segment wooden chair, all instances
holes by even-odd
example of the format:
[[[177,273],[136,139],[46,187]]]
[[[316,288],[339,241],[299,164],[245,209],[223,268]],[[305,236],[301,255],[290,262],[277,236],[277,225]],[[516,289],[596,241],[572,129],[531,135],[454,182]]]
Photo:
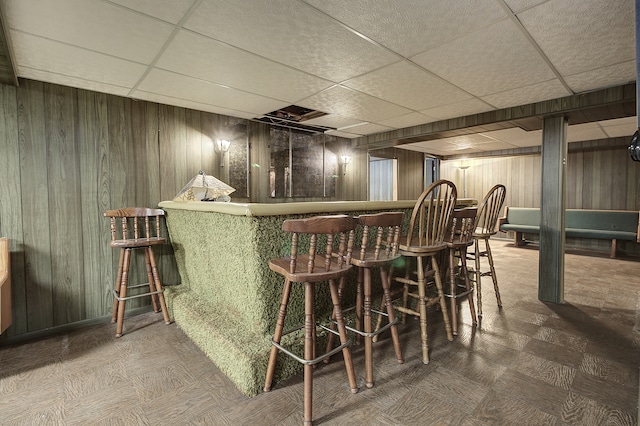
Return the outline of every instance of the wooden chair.
[[[160,237],[161,221],[165,214],[163,210],[137,207],[105,211],[104,216],[110,218],[111,239],[110,246],[120,249],[118,269],[116,277],[112,315],[112,324],[117,322],[116,331],[116,337],[121,337],[123,333],[123,323],[126,300],[147,296],[151,296],[154,311],[158,313],[161,309],[166,324],[170,324],[170,320],[164,297],[163,290],[152,246],[166,244],[166,238]],[[134,250],[143,250],[148,280],[149,283],[129,285],[131,255]],[[148,287],[149,291],[128,295],[128,290]]]
[[[489,240],[491,236],[497,234],[497,229],[496,225],[506,196],[506,189],[504,185],[498,184],[489,190],[479,207],[476,228],[473,234],[474,244],[474,254],[469,257],[475,261],[475,280],[477,296],[478,316],[482,318],[482,303],[481,280],[483,276],[491,276],[497,301],[498,307],[502,306]],[[481,272],[481,257],[487,257],[489,265],[489,271]],[[484,242],[485,250],[481,252],[479,244],[480,240]]]
[[[402,238],[399,247],[399,253],[408,259],[404,277],[396,277],[391,279],[403,284],[403,305],[395,308],[402,313],[420,317],[422,353],[422,361],[425,365],[429,362],[427,324],[427,307],[439,304],[442,313],[448,340],[453,340],[451,325],[444,296],[440,270],[436,256],[447,248],[445,237],[457,199],[457,191],[455,186],[452,182],[445,180],[438,180],[430,185],[419,197],[413,210],[406,239]],[[431,275],[435,282],[435,294],[427,294],[427,279]],[[415,259],[417,280],[412,279],[409,263],[409,259]],[[418,299],[418,310],[411,309],[408,305],[409,298]],[[408,290],[417,286],[417,292]],[[432,269],[427,270],[429,261]]]
[[[462,297],[467,296],[473,325],[477,325],[477,321],[473,298],[473,289],[467,267],[467,248],[475,243],[472,236],[475,228],[477,216],[477,208],[474,207],[454,210],[449,228],[446,235],[445,242],[447,247],[448,257],[448,271],[450,283],[449,290],[445,295],[450,301],[450,308],[453,334],[457,336],[458,328],[458,314],[457,299]],[[464,280],[464,287],[460,292],[456,283],[457,278]],[[459,273],[456,275],[455,268],[457,264],[457,259],[460,259],[460,264]]]
[[[372,344],[375,337],[390,328],[393,345],[398,363],[403,363],[397,328],[397,321],[393,307],[388,271],[391,265],[399,257],[398,248],[404,213],[400,212],[389,212],[376,214],[360,215],[357,219],[362,229],[362,238],[359,250],[354,253],[351,262],[358,269],[357,288],[355,310],[355,327],[345,327],[355,333],[359,341],[360,337],[364,337],[365,345],[365,383],[368,388],[374,387],[373,374],[373,363]],[[379,270],[383,292],[383,304],[386,308],[384,312],[372,309],[372,270],[377,268]],[[388,323],[383,327],[379,324],[373,332],[372,312],[377,314],[380,322],[383,316],[388,317]],[[340,280],[339,293],[341,301],[346,278]],[[332,346],[332,339],[330,334],[327,346],[328,351]]]
[[[312,425],[313,366],[324,359],[342,351],[350,387],[353,394],[358,391],[350,350],[351,341],[347,337],[338,291],[338,280],[352,269],[351,260],[354,241],[354,233],[357,223],[354,218],[344,215],[333,216],[318,216],[309,218],[285,220],[282,226],[283,231],[292,233],[290,256],[273,259],[269,262],[269,268],[284,277],[284,286],[267,369],[264,392],[270,391],[273,382],[278,352],[282,351],[304,365],[304,425]],[[317,324],[315,312],[315,293],[316,283],[328,281],[337,325],[337,332],[326,326]],[[304,283],[305,325],[283,332],[292,283]],[[329,352],[316,357],[316,331],[318,327],[339,336],[341,345]],[[305,328],[304,341],[304,354],[301,358],[280,344],[282,337],[303,327]],[[309,237],[309,254],[298,254],[299,238],[302,234]],[[317,246],[318,242],[327,240],[324,250]],[[334,253],[334,242],[339,244]]]

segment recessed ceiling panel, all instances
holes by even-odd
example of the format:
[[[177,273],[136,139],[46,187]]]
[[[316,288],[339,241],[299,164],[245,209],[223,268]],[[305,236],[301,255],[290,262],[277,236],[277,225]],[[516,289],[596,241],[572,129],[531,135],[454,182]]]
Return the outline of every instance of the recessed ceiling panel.
[[[362,135],[366,135],[383,132],[387,131],[392,130],[392,128],[372,123],[369,123],[361,125],[355,126],[343,130],[350,132],[355,133]]]
[[[470,94],[458,88],[414,65],[406,61],[401,61],[356,78],[346,81],[344,85],[384,100],[416,110],[420,110],[466,100],[472,98]]]
[[[154,69],[147,75],[138,88],[143,91],[196,102],[241,111],[250,112],[256,114],[264,114],[285,107],[287,103],[252,94],[201,80],[184,76],[166,71]]]
[[[588,123],[584,124],[574,125],[568,127],[567,136],[567,142],[575,142],[591,140],[600,139],[606,138],[607,136],[600,126],[597,125],[597,123]]]
[[[169,105],[191,109],[199,111],[204,111],[224,115],[249,119],[253,118],[255,114],[230,109],[202,103],[195,102],[185,99],[162,95],[155,93],[151,93],[139,90],[136,90],[131,96],[136,99],[160,103],[160,104]]]
[[[415,126],[431,122],[436,121],[436,119],[423,114],[416,112],[408,114],[377,122],[380,123],[378,124],[395,128],[402,128]]]
[[[360,0],[304,0],[308,3],[392,50],[406,57],[414,55],[461,36],[505,17],[505,13],[495,0],[468,0],[462,1],[440,0],[431,0],[427,3],[423,0],[378,0],[374,1]]]
[[[517,127],[489,132],[482,133],[487,137],[488,137],[497,141],[505,142],[518,147],[522,147],[537,146],[541,145],[542,139],[542,131],[526,131]]]
[[[484,96],[481,99],[497,108],[505,108],[553,99],[571,95],[559,80],[555,79],[551,80],[513,89],[507,91]]]
[[[489,105],[481,100],[476,98],[471,99],[434,108],[419,111],[423,114],[433,117],[438,120],[441,120],[458,117],[490,111],[495,109],[493,106]]]
[[[625,84],[636,80],[636,61],[634,60],[588,71],[573,75],[565,76],[565,80],[572,90],[576,93],[586,92],[604,87],[609,87],[621,84]]]
[[[187,12],[194,2],[194,0],[110,0],[111,2],[119,4],[127,8],[135,10],[173,24],[177,24]]]
[[[415,62],[470,93],[479,96],[502,92],[538,82],[547,81],[555,77],[552,71],[535,49],[512,21],[506,19],[412,58]]]
[[[333,83],[269,60],[251,53],[194,33],[182,30],[174,39],[157,63],[157,67],[257,94],[293,103],[300,99],[305,98],[323,89],[330,87]]]
[[[34,69],[29,69],[25,68],[19,70],[21,77],[43,82],[51,83],[71,87],[87,90],[115,95],[124,97],[128,97],[130,92],[129,88],[102,83],[95,81],[64,75],[53,73],[46,71]]]
[[[343,117],[336,114],[328,114],[320,117],[310,119],[306,121],[308,123],[312,125],[330,127],[336,129],[341,129],[347,127],[351,127],[357,125],[363,121],[359,120],[353,118]]]
[[[608,1],[594,0],[588,1],[580,0],[566,1],[552,0],[518,14],[519,20],[562,75],[572,75],[635,59],[635,6],[633,0],[624,0]]]
[[[265,0],[258,1],[244,0],[214,0],[202,3],[186,23],[184,27],[257,54],[335,82],[340,82],[396,61],[397,56],[385,49],[369,42],[305,3],[297,1]]]
[[[12,36],[20,76],[33,78],[32,70],[40,71],[50,75],[57,75],[86,80],[89,87],[91,82],[130,89],[145,72],[146,66],[107,55],[19,32],[13,31]]]
[[[298,105],[330,113],[334,113],[345,117],[349,117],[364,121],[376,122],[409,113],[412,111],[402,107],[341,86],[334,86],[299,102]]]
[[[167,23],[123,8],[121,6],[98,0],[61,0],[51,1],[29,0],[7,2],[7,11],[9,26],[12,30],[24,32],[95,51],[101,52],[121,58],[146,64],[151,63],[171,33],[173,27]]]

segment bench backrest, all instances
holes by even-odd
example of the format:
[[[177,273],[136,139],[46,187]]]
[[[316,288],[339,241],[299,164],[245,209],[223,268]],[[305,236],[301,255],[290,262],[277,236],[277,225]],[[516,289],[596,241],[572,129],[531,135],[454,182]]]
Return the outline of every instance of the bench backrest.
[[[565,215],[565,228],[592,229],[611,231],[616,231],[637,232],[639,215],[639,211],[591,210],[567,209]]]
[[[540,226],[540,208],[534,208],[509,207],[507,211],[507,222],[520,225]]]

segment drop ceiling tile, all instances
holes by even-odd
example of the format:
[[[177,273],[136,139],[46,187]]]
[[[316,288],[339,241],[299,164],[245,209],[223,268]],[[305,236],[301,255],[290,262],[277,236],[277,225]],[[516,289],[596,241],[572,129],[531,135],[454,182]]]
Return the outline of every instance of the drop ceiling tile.
[[[145,78],[137,88],[140,90],[180,99],[190,100],[199,103],[241,111],[249,112],[260,115],[288,106],[287,103],[256,95],[197,79],[157,69],[153,69]]]
[[[355,133],[362,135],[366,135],[383,132],[393,130],[392,128],[373,123],[368,123],[360,125],[351,127],[347,129],[342,129],[345,131]]]
[[[413,61],[438,75],[448,81],[474,95],[481,96],[505,91],[552,79],[555,75],[531,44],[511,20],[506,19],[414,57]]]
[[[396,104],[415,110],[422,110],[436,107],[455,102],[463,101],[471,98],[471,95],[441,79],[406,61],[401,61],[347,81],[343,85]]]
[[[173,24],[177,24],[188,11],[194,2],[194,0],[110,0],[111,2],[119,4],[124,7],[135,10]]]
[[[13,43],[20,77],[34,76],[27,70],[40,71],[42,75],[57,75],[72,79],[86,81],[84,87],[91,82],[112,86],[119,86],[128,90],[133,87],[146,70],[146,66],[114,57],[20,32],[11,31],[11,36]]]
[[[511,143],[499,141],[492,142],[475,145],[468,147],[469,151],[480,153],[478,152],[500,151],[498,150],[516,149],[520,147],[516,145]]]
[[[438,120],[442,120],[485,112],[495,110],[495,108],[479,99],[475,98],[442,106],[428,109],[420,111],[422,114],[433,117]]]
[[[605,87],[609,87],[630,82],[636,80],[636,65],[635,60],[625,62],[612,65],[564,77],[566,82],[575,93],[585,92]]]
[[[377,122],[394,117],[406,114],[412,111],[405,108],[344,87],[336,85],[299,102],[298,105],[303,107],[340,115],[340,116],[353,118],[362,121]]]
[[[491,105],[499,109],[522,105],[568,96],[571,94],[558,79],[553,79],[548,81],[517,88],[494,94],[482,96],[482,100]]]
[[[505,13],[495,0],[468,0],[461,2],[446,0],[430,0],[427,5],[423,0],[403,0],[400,6],[397,0],[368,1],[364,0],[304,0],[308,3],[379,43],[406,57],[414,55],[461,36],[505,17]]]
[[[535,6],[549,0],[505,0],[505,2],[512,12],[517,13],[526,10]]]
[[[597,123],[588,123],[584,124],[574,125],[568,127],[567,136],[567,142],[575,142],[591,140],[600,139],[606,138],[607,136],[600,126],[597,125]]]
[[[337,129],[349,128],[356,125],[362,123],[362,120],[358,120],[353,118],[343,117],[336,114],[329,114],[322,116],[304,121],[304,123],[314,125],[327,127],[331,127]]]
[[[125,59],[142,63],[150,64],[173,30],[173,26],[153,18],[127,10],[117,5],[97,0],[59,0],[53,1],[22,0],[7,2],[8,25],[12,30],[24,32]]]
[[[255,117],[254,113],[229,109],[212,105],[195,102],[185,99],[178,98],[137,90],[132,93],[132,97],[136,99],[142,100],[180,107],[201,111],[209,112],[223,115],[248,119],[251,119]]]
[[[343,138],[354,139],[362,136],[361,134],[349,133],[345,131],[329,130],[325,132],[325,133],[332,136],[343,137]]]
[[[603,127],[603,130],[607,136],[611,138],[620,137],[627,137],[631,138],[635,132],[638,128],[637,123],[630,125],[626,124],[622,125],[612,126]]]
[[[238,47],[334,82],[339,82],[381,67],[398,60],[397,56],[385,49],[366,40],[307,4],[296,1],[266,0],[257,1],[245,0],[228,1],[224,0],[213,0],[202,3],[186,23],[185,28]]]
[[[129,95],[130,89],[125,87],[117,86],[66,75],[56,74],[51,72],[35,69],[21,68],[18,70],[21,78],[25,78],[38,81],[50,83],[87,90],[115,95],[125,97]]]
[[[517,127],[504,129],[490,132],[484,132],[483,135],[497,141],[508,143],[520,147],[539,146],[542,142],[542,132],[538,130],[536,131],[526,131]]]
[[[599,0],[552,0],[518,14],[519,20],[562,75],[572,75],[635,59],[634,0],[603,1]]]
[[[157,63],[157,67],[249,92],[293,103],[331,86],[333,83],[245,51],[203,36],[184,30],[178,33]]]
[[[401,128],[410,127],[419,125],[435,121],[437,121],[436,118],[425,115],[417,112],[413,112],[405,115],[400,116],[385,120],[379,121],[378,124],[398,129]]]

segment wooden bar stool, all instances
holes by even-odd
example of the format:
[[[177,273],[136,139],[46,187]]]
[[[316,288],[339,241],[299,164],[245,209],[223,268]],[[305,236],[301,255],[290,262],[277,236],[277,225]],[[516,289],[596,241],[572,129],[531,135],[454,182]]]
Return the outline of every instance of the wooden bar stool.
[[[477,207],[454,210],[451,221],[450,228],[446,235],[445,242],[447,246],[448,258],[448,269],[450,284],[448,292],[445,292],[445,296],[449,298],[451,315],[452,329],[453,334],[457,336],[458,330],[458,314],[457,299],[462,297],[467,296],[473,325],[477,325],[477,321],[473,298],[473,289],[467,267],[467,248],[475,243],[472,237],[475,227],[477,215]],[[464,287],[460,292],[456,283],[457,278],[464,280]],[[460,266],[458,275],[455,271],[458,258],[460,261]]]
[[[313,366],[324,359],[342,351],[350,387],[353,394],[358,391],[350,350],[351,341],[348,340],[338,293],[338,280],[350,272],[352,267],[351,262],[354,240],[354,233],[357,223],[352,217],[344,215],[320,216],[303,219],[284,220],[282,227],[284,231],[292,233],[290,256],[273,259],[269,262],[270,269],[284,276],[284,286],[267,369],[264,392],[270,391],[273,382],[278,352],[283,352],[304,365],[304,425],[312,425]],[[315,312],[315,295],[316,283],[328,281],[337,324],[337,332],[326,326],[317,324]],[[284,326],[292,283],[304,283],[305,305],[304,309],[305,317],[304,325],[285,331]],[[320,357],[316,355],[316,331],[319,327],[331,333],[338,333],[341,345]],[[300,357],[280,344],[282,337],[304,327],[304,356]],[[300,235],[307,235],[309,239],[309,254],[298,254],[299,239]],[[325,250],[316,246],[326,240]],[[338,243],[338,248],[334,252],[334,242]]]
[[[372,347],[373,339],[381,333],[390,328],[395,353],[398,363],[403,363],[397,328],[397,319],[393,308],[388,271],[392,263],[399,258],[398,249],[400,234],[404,215],[401,211],[375,214],[361,215],[356,218],[362,229],[362,238],[359,251],[352,256],[351,263],[358,268],[357,291],[355,310],[355,327],[346,326],[347,329],[356,333],[359,341],[360,336],[364,337],[365,345],[365,385],[369,388],[374,387],[373,374],[373,360]],[[372,271],[375,267],[379,270],[383,292],[383,304],[386,308],[384,312],[372,309]],[[378,314],[379,322],[375,331],[373,331],[372,312]],[[340,280],[339,294],[341,299],[346,277]],[[382,316],[387,316],[388,322],[384,327],[380,327]],[[329,336],[327,351],[331,348],[333,339]]]
[[[105,211],[104,216],[110,218],[111,239],[110,246],[120,249],[119,261],[114,292],[114,300],[112,312],[112,324],[117,322],[116,331],[116,337],[121,337],[123,333],[123,324],[126,300],[147,296],[151,296],[154,311],[158,313],[161,309],[166,324],[170,324],[170,320],[164,297],[163,290],[152,246],[166,244],[166,238],[160,237],[161,221],[165,214],[163,210],[137,207]],[[148,280],[149,283],[129,285],[129,275],[131,260],[131,255],[134,250],[143,250]],[[127,295],[128,289],[140,289],[148,286],[148,291],[131,295]]]
[[[506,195],[506,189],[504,185],[498,184],[488,191],[481,204],[478,213],[477,226],[473,234],[474,244],[474,254],[469,258],[475,260],[475,280],[477,296],[478,312],[478,316],[482,318],[482,304],[481,281],[482,277],[487,276],[491,276],[497,301],[498,307],[502,306],[494,264],[489,242],[490,237],[498,232],[496,226]],[[481,272],[481,257],[487,257],[489,265],[489,271]],[[485,250],[481,252],[479,244],[480,240],[484,242]]]
[[[422,354],[422,362],[426,365],[429,361],[427,323],[427,307],[439,304],[444,322],[448,340],[453,340],[451,324],[444,295],[439,265],[436,257],[446,249],[445,237],[457,199],[457,191],[455,186],[452,182],[445,180],[438,180],[430,185],[419,197],[414,207],[409,225],[408,236],[400,238],[399,253],[407,259],[407,264],[404,277],[395,277],[391,279],[403,284],[403,306],[394,306],[398,311],[404,314],[412,315],[420,318]],[[427,293],[427,279],[431,275],[435,282],[435,293]],[[415,259],[417,279],[413,279],[410,268],[408,264],[410,259]],[[418,300],[418,310],[412,309],[407,305],[410,298]],[[411,289],[417,288],[417,292]]]

